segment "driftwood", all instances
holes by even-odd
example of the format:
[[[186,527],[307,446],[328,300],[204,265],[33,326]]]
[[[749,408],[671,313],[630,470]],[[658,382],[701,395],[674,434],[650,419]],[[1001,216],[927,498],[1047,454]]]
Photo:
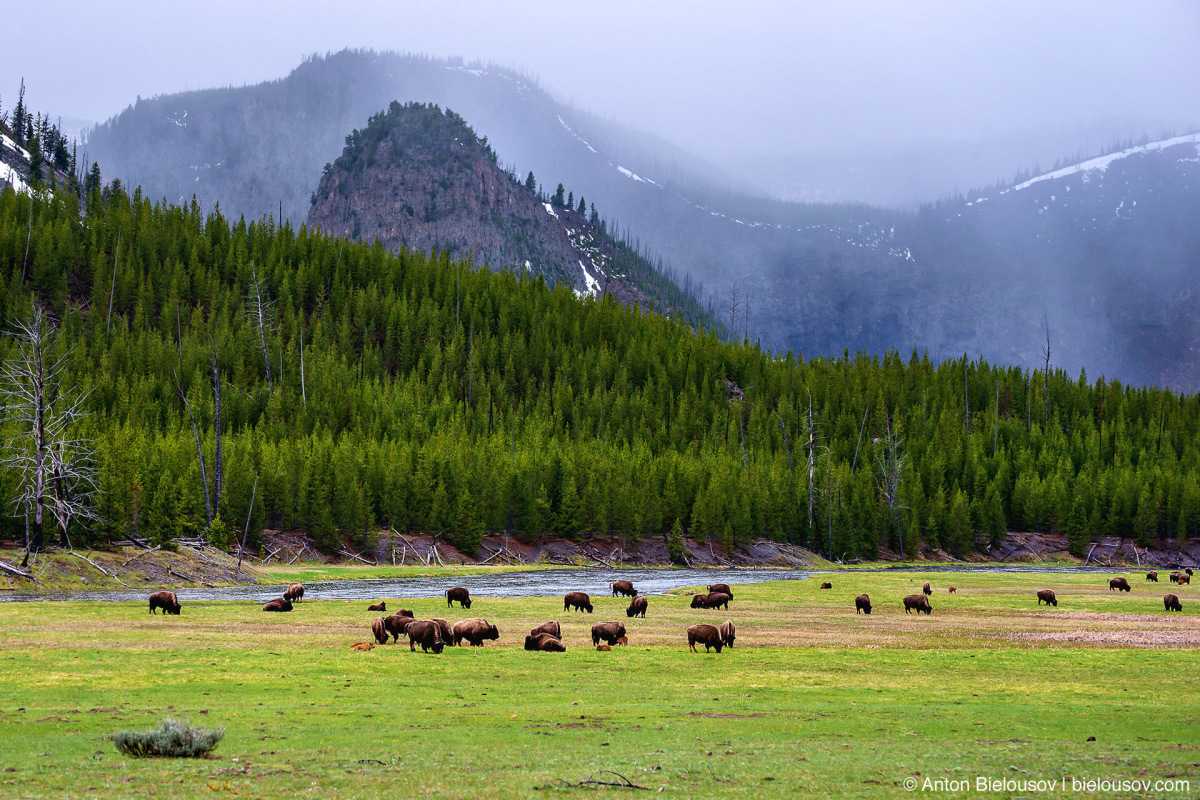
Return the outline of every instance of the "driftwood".
[[[369,565],[377,565],[377,562],[370,561],[360,555],[354,553],[345,548],[340,548],[338,552],[343,555],[350,557]]]
[[[624,775],[612,770],[603,770],[592,775],[587,779],[575,782],[570,782],[560,778],[553,783],[534,787],[538,790],[580,788],[587,787],[604,787],[648,791],[649,787],[636,784]],[[597,775],[604,776],[609,774],[620,780],[600,780]]]
[[[281,551],[284,549],[280,546],[266,555],[266,556],[259,559],[260,563],[264,564],[272,558]]]
[[[4,561],[0,561],[0,571],[36,582],[36,578],[31,573],[10,564]]]
[[[191,576],[181,573],[172,568],[168,568],[168,573],[175,576],[188,581],[196,583],[200,582],[195,578]]]

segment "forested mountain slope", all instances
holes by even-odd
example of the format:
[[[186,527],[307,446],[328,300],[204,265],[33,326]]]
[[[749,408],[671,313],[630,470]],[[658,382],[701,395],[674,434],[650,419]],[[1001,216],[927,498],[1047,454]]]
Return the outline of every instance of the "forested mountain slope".
[[[256,495],[251,526],[302,527],[330,547],[338,536],[362,538],[376,525],[439,533],[469,552],[483,530],[507,530],[524,539],[614,533],[633,538],[667,535],[673,528],[720,543],[769,536],[804,544],[836,557],[875,554],[880,547],[911,553],[921,542],[964,553],[1008,528],[1067,529],[1078,547],[1094,534],[1200,536],[1200,400],[1193,396],[961,361],[934,365],[924,358],[780,359],[605,298],[579,300],[567,286],[551,289],[541,280],[357,244],[267,222],[234,224],[191,206],[159,206],[112,188],[91,194],[84,217],[70,191],[46,199],[0,192],[0,321],[7,330],[38,301],[59,325],[53,354],[66,356],[65,380],[88,397],[78,436],[95,442],[101,523],[72,531],[76,542],[137,534],[161,541],[194,530],[227,543]],[[223,484],[215,488],[215,388],[221,389]],[[9,417],[1,438],[13,448],[26,441],[20,421]],[[208,483],[200,483],[193,420],[208,464]],[[0,470],[0,493],[12,498],[19,474]],[[206,521],[203,485],[212,487],[217,522]],[[810,407],[815,479],[810,493],[807,474]],[[3,533],[20,539],[23,520],[4,515]],[[12,358],[16,342],[5,337],[0,356]]]

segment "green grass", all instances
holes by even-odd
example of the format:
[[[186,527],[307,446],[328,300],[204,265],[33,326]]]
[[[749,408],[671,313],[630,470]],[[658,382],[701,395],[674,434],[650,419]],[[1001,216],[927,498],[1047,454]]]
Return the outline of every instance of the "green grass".
[[[690,611],[685,591],[651,599],[648,620],[626,621],[623,599],[594,596],[595,615],[563,614],[559,598],[478,599],[470,612],[448,612],[439,598],[396,601],[424,616],[484,616],[501,627],[502,639],[482,649],[450,648],[440,656],[411,653],[404,644],[353,653],[348,645],[369,638],[366,602],[307,600],[292,614],[266,615],[251,603],[187,603],[180,617],[150,617],[143,604],[33,603],[0,606],[0,797],[520,797],[593,796],[594,790],[562,786],[612,769],[667,797],[906,796],[905,778],[1188,777],[1200,789],[1200,693],[1194,689],[1200,663],[1200,609],[1192,587],[1134,585],[1132,594],[1107,593],[1106,576],[838,573],[829,592],[815,580],[738,586],[730,612]],[[213,759],[128,759],[106,738],[116,730],[151,728],[166,715],[226,731]],[[730,618],[739,625],[738,648],[719,654],[688,653],[682,631],[690,623]],[[526,653],[518,647],[521,633],[546,618],[563,621],[566,654]],[[629,623],[631,646],[604,653],[590,649],[589,625],[610,618]],[[905,617],[898,603],[928,576],[935,584],[933,617]],[[1036,609],[1032,592],[1047,585],[1059,591],[1059,609]],[[852,597],[869,590],[877,608],[870,618],[853,614]],[[1181,594],[1185,614],[1165,616],[1159,600],[1166,590]]]

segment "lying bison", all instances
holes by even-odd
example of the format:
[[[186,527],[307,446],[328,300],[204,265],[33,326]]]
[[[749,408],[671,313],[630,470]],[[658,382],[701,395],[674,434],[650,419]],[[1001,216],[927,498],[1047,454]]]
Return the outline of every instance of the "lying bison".
[[[564,595],[564,610],[573,609],[576,611],[585,611],[588,613],[593,613],[593,608],[588,594],[583,592],[571,592]]]
[[[463,640],[468,641],[473,648],[483,646],[484,640],[497,640],[499,636],[496,626],[489,623],[484,619],[477,618],[460,621],[454,624],[452,631],[452,640],[455,645],[460,645]]]
[[[1189,574],[1183,574],[1179,576],[1178,585],[1190,585],[1191,575]]]
[[[832,590],[832,582],[824,582],[818,587],[822,590]]]
[[[616,622],[606,622],[604,623],[598,623],[592,626],[591,633],[593,644],[596,645],[602,640],[610,645],[627,644],[626,629],[622,623]]]
[[[856,614],[861,613],[868,615],[870,615],[872,611],[872,607],[870,598],[868,594],[864,593],[856,597],[855,600]]]
[[[410,651],[415,651],[416,646],[420,646],[423,652],[441,653],[445,645],[441,627],[436,620],[416,620],[407,625],[407,633],[410,644]]]
[[[284,599],[293,602],[298,602],[303,599],[305,592],[305,587],[299,583],[294,583],[289,585],[282,595]]]
[[[722,593],[728,595],[732,600],[734,596],[729,585],[724,583],[717,583],[706,586],[708,593]]]
[[[1158,575],[1158,571],[1150,571],[1145,575],[1145,580],[1151,582],[1159,582]]]
[[[1131,587],[1125,577],[1119,577],[1109,580],[1109,591],[1118,590],[1124,592],[1131,592]]]
[[[447,607],[451,607],[454,602],[459,602],[462,607],[467,609],[471,608],[472,603],[468,589],[461,587],[457,587],[446,590]]]
[[[559,652],[566,652],[566,645],[559,638],[547,633],[539,633],[541,634],[526,636],[524,644],[524,649],[528,651]]]
[[[548,634],[557,639],[561,639],[561,631],[560,624],[556,621],[548,621],[530,630],[529,637],[536,637],[543,633]]]
[[[1037,592],[1038,604],[1039,606],[1044,603],[1049,606],[1057,607],[1058,604],[1055,592],[1048,589],[1044,589]]]
[[[381,601],[378,603],[372,604],[368,606],[368,611],[377,612],[386,612],[386,601]]]
[[[272,600],[265,604],[262,610],[266,612],[291,612],[293,609],[293,605],[290,599],[286,597],[280,597]]]
[[[713,647],[719,654],[725,645],[718,628],[709,624],[698,624],[687,628],[688,644],[691,651],[696,652],[696,644],[703,644],[707,653]]]
[[[923,613],[927,615],[931,614],[932,609],[927,596],[923,594],[915,594],[907,596],[903,599],[903,603],[906,614],[910,614],[915,609],[918,614]]]
[[[727,610],[729,602],[732,598],[729,594],[718,592],[714,592],[704,595],[693,595],[691,603],[691,608],[701,608],[710,609],[723,608]]]
[[[626,580],[617,580],[610,584],[612,596],[625,596],[634,597],[638,595],[638,592],[630,581]]]
[[[174,592],[166,591],[160,591],[154,593],[149,596],[149,613],[153,614],[157,614],[157,609],[163,609],[164,613],[178,616],[181,612],[181,606]]]
[[[1177,595],[1173,594],[1166,594],[1163,599],[1165,611],[1169,612],[1173,611],[1178,612],[1182,612],[1182,605]]]
[[[736,629],[734,623],[730,620],[728,620],[719,627],[722,644],[726,647],[733,648],[736,637]]]
[[[931,595],[933,591],[929,582],[925,582],[922,589],[923,594],[927,596]]]
[[[647,598],[643,596],[635,596],[631,601],[626,611],[628,618],[639,617],[645,618],[648,604]]]

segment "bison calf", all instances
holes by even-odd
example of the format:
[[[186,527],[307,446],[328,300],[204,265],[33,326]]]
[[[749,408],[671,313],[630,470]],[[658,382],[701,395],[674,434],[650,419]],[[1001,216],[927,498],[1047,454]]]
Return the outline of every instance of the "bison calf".
[[[1178,612],[1182,612],[1182,605],[1177,595],[1173,594],[1166,594],[1163,599],[1165,611],[1169,612],[1173,611]]]
[[[734,623],[730,620],[728,620],[719,627],[719,631],[722,643],[726,647],[733,648],[736,637],[736,629]]]
[[[566,645],[559,638],[547,633],[539,633],[541,634],[526,636],[524,644],[524,649],[528,651],[559,652],[566,652]]]
[[[709,624],[699,624],[691,626],[687,630],[688,644],[691,651],[696,652],[696,644],[703,644],[707,653],[713,647],[719,654],[725,646],[718,628]]]
[[[283,594],[283,598],[291,602],[298,602],[303,599],[305,592],[305,587],[299,583],[294,583],[289,585]]]
[[[593,608],[588,594],[583,592],[571,592],[564,595],[564,610],[573,609],[576,611],[585,611],[588,613],[593,613]]]
[[[638,592],[630,581],[626,580],[618,580],[611,583],[610,585],[613,596],[625,596],[634,597],[638,595]]]
[[[445,641],[442,635],[442,627],[434,620],[416,620],[407,625],[407,633],[410,643],[410,651],[415,651],[416,646],[420,645],[422,651],[427,653],[431,650],[435,653],[441,653],[445,645]]]
[[[459,602],[462,607],[467,609],[471,608],[472,603],[469,592],[465,587],[455,587],[446,591],[447,606],[451,607],[454,602]]]
[[[458,646],[465,639],[474,647],[483,646],[484,640],[497,640],[499,636],[496,626],[489,623],[484,619],[470,619],[457,622],[452,629],[453,643]]]
[[[872,611],[872,607],[870,598],[868,594],[864,593],[856,597],[855,601],[856,613],[857,614],[861,612],[867,615],[870,615]]]
[[[610,645],[626,644],[626,630],[624,624],[617,622],[606,622],[604,623],[598,623],[592,626],[591,633],[593,644],[598,645],[602,639]]]
[[[628,618],[639,617],[645,618],[648,605],[647,597],[641,596],[635,596],[631,601],[626,611]]]
[[[1109,591],[1118,590],[1124,592],[1130,592],[1131,588],[1125,577],[1120,577],[1109,580]]]
[[[1038,604],[1039,606],[1044,603],[1047,605],[1057,607],[1058,603],[1056,597],[1055,592],[1051,590],[1046,589],[1037,591]]]
[[[174,592],[166,591],[160,591],[149,595],[149,613],[153,614],[157,614],[157,609],[162,608],[165,614],[178,615],[181,613],[181,606]]]
[[[386,612],[386,601],[381,601],[381,602],[369,605],[367,610],[374,612]]]
[[[265,604],[262,610],[266,612],[289,612],[293,610],[293,605],[290,599],[286,597],[280,597],[272,600]]]
[[[906,614],[910,614],[914,609],[919,614],[923,613],[927,615],[931,614],[932,609],[927,596],[923,593],[906,596],[903,600],[904,609]]]

